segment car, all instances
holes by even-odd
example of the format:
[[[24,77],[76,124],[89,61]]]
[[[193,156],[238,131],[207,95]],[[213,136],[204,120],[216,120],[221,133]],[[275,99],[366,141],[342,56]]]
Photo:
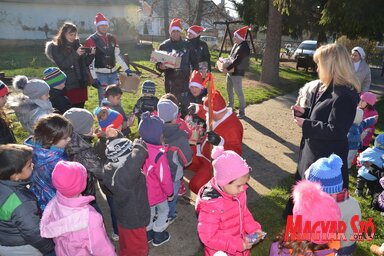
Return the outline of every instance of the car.
[[[205,42],[206,42],[209,48],[215,50],[219,49],[219,47],[220,47],[218,38],[213,36],[201,36],[200,39]]]
[[[302,42],[301,42],[297,49],[295,51],[293,55],[293,57],[296,61],[299,57],[313,57],[313,55],[317,47],[317,41],[313,40],[306,40]]]

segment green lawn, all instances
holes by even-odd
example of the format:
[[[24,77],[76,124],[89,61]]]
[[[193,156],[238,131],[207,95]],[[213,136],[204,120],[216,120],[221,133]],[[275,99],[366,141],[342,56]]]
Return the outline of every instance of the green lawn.
[[[293,179],[291,176],[284,180],[266,196],[263,197],[249,207],[258,221],[263,225],[268,233],[266,240],[253,249],[252,255],[268,255],[269,247],[275,235],[284,228],[284,222],[280,217],[285,206]],[[316,78],[312,73],[299,72],[291,68],[280,68],[280,74],[281,82],[279,86],[272,86],[255,82],[259,79],[261,70],[260,63],[252,57],[250,71],[244,80],[244,92],[247,104],[254,104],[299,89],[305,82]],[[0,72],[5,72],[6,76],[23,75],[34,77],[42,78],[42,73],[45,68],[54,65],[44,56],[44,47],[10,47],[2,52],[2,56],[0,64]],[[374,212],[369,209],[369,200],[365,198],[359,198],[362,207],[363,219],[367,220],[368,216],[374,219],[376,231],[375,239],[373,243],[380,244],[384,241],[382,236],[383,219],[378,212]],[[154,64],[148,61],[150,55],[151,49],[147,48],[137,48],[136,46],[123,44],[121,47],[123,53],[128,52],[131,60],[143,65],[153,68]],[[128,112],[132,111],[134,105],[140,94],[140,90],[135,94],[123,93],[123,107]],[[158,86],[156,95],[160,97],[164,93],[162,77],[157,77],[147,72],[143,72],[141,79],[143,81],[149,79],[153,80]],[[224,97],[227,97],[225,86],[225,76],[217,71],[213,71],[215,81],[215,85],[222,93]],[[86,108],[92,111],[97,105],[97,91],[92,87],[89,88],[89,99],[86,104]],[[15,133],[17,138],[20,143],[25,139],[27,135],[20,126],[19,122],[14,122]],[[354,255],[369,255],[369,247],[371,243],[363,242],[358,245],[358,252]],[[354,191],[356,171],[353,171],[350,179],[351,191]],[[384,122],[380,118],[376,131],[380,133],[384,131]],[[380,101],[377,105],[378,113],[384,113],[384,102]],[[132,138],[138,136],[137,129],[137,124],[135,124],[132,130]],[[218,52],[212,52],[213,66],[217,58]],[[201,249],[197,255],[202,255]],[[238,101],[234,104],[238,107]]]

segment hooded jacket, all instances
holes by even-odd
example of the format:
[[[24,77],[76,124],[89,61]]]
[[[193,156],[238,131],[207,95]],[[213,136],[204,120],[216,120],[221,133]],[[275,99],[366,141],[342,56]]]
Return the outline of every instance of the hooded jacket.
[[[88,203],[94,200],[94,196],[82,196],[71,198],[66,197],[57,192],[56,196],[49,202],[44,212],[41,222],[41,236],[54,239],[55,245],[55,249],[56,255],[65,256],[77,256],[98,255],[102,256],[109,255],[116,255],[114,248],[106,233],[102,216]]]
[[[42,238],[40,235],[40,219],[39,210],[36,203],[36,199],[32,192],[30,192],[26,186],[30,183],[23,181],[19,181],[19,182],[7,180],[0,180],[0,245],[5,246],[17,246],[30,245],[38,249],[43,253],[47,253],[54,249],[54,242],[50,239]]]
[[[195,207],[198,218],[198,231],[199,237],[204,245],[204,256],[210,256],[219,251],[224,251],[230,256],[251,255],[249,250],[244,251],[243,246],[243,237],[247,234],[252,234],[261,230],[261,225],[255,221],[246,204],[246,184],[244,191],[236,196],[229,195],[216,185],[216,181],[213,177],[208,183],[199,190]]]

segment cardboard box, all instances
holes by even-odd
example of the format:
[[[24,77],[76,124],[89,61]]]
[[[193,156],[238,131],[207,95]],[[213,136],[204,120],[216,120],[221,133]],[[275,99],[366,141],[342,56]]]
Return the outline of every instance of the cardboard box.
[[[119,73],[120,86],[123,91],[132,93],[136,93],[140,83],[140,77],[136,75],[128,76],[124,73]]]
[[[166,67],[176,69],[180,68],[181,58],[182,57],[171,55],[170,53],[163,51],[156,50],[151,53],[150,61],[156,63],[160,62],[164,64]]]
[[[223,69],[228,67],[231,63],[229,60],[223,61],[218,60],[216,63],[216,65],[217,69],[221,72],[223,72]],[[233,67],[232,69],[227,72],[231,73],[235,70],[234,69]]]

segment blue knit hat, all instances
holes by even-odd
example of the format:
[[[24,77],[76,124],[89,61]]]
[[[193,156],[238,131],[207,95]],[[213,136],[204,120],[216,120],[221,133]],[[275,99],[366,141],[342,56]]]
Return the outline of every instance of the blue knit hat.
[[[55,67],[50,67],[46,69],[43,72],[44,77],[43,80],[52,88],[62,84],[65,83],[65,82],[67,78],[65,74],[59,68]]]
[[[163,132],[164,126],[164,122],[157,116],[151,116],[149,111],[142,113],[141,120],[139,126],[139,132],[141,137],[145,142],[156,145],[161,145],[161,137]]]
[[[323,191],[329,194],[334,194],[342,192],[343,188],[343,181],[342,177],[341,168],[343,164],[342,160],[339,156],[335,154],[331,154],[328,158],[324,157],[319,159],[310,166],[306,172],[308,175],[307,180],[314,182],[318,182],[321,183]]]
[[[374,147],[380,149],[380,150],[384,150],[384,133],[379,135],[378,135],[375,140],[374,145]]]
[[[154,82],[150,80],[147,80],[143,82],[142,87],[142,94],[147,93],[145,94],[150,94],[155,95],[156,91],[156,86]]]

